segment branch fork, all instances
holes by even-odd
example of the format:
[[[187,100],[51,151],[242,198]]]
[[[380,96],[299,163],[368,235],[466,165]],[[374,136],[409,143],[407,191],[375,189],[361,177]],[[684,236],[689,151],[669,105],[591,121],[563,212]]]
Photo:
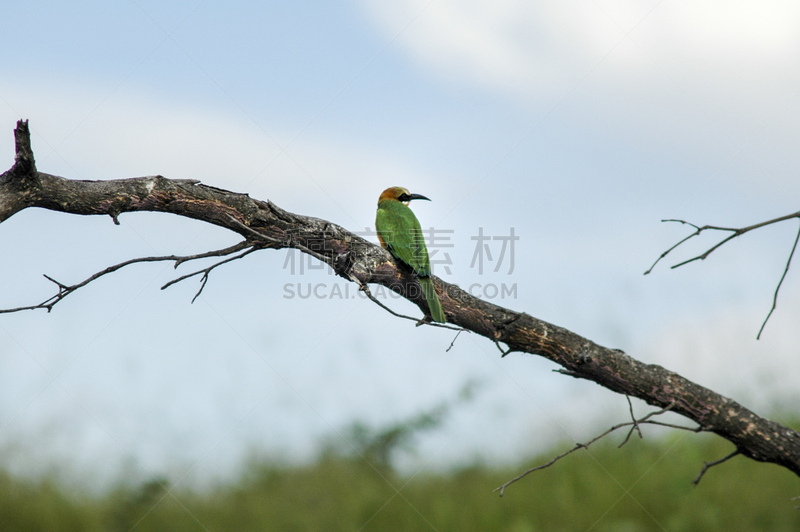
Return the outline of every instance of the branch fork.
[[[644,276],[650,274],[657,264],[671,252],[689,240],[699,235],[704,231],[717,231],[730,232],[731,234],[699,255],[674,265],[669,268],[674,269],[698,260],[704,260],[713,252],[731,240],[746,233],[763,227],[795,218],[800,220],[800,211],[742,228],[733,228],[707,225],[701,226],[679,219],[672,219],[662,220],[662,222],[673,222],[691,226],[696,230],[662,253],[648,270],[644,272]],[[756,338],[759,339],[769,319],[776,308],[778,295],[790,267],[791,262],[800,240],[800,225],[782,275],[775,290],[771,308],[761,326]]]

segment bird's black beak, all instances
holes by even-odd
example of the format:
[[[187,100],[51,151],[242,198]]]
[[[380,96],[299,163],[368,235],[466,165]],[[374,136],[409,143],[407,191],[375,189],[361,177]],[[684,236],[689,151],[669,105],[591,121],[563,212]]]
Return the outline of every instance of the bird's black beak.
[[[411,194],[407,195],[404,195],[406,199],[403,201],[420,200],[424,200],[431,201],[430,199],[422,195],[418,194]]]

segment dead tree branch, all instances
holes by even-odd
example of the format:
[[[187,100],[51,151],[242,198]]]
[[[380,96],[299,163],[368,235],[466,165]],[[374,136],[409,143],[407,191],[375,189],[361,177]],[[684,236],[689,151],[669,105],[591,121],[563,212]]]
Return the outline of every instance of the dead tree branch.
[[[630,396],[626,395],[626,400],[627,400],[632,421],[632,425],[628,433],[623,441],[619,446],[620,448],[626,444],[635,430],[638,434],[640,439],[642,439],[643,435],[640,427],[638,422],[635,417],[632,403],[630,399]]]
[[[73,285],[66,285],[45,274],[44,277],[58,286],[58,292],[54,295],[40,303],[33,305],[7,309],[0,309],[0,314],[18,312],[27,310],[44,309],[50,312],[54,306],[76,290],[85,286],[101,277],[133,264],[153,262],[175,262],[175,268],[186,262],[192,261],[204,258],[224,256],[249,248],[245,253],[222,261],[204,270],[183,276],[171,281],[162,287],[162,290],[175,283],[205,271],[202,285],[192,302],[199,296],[209,272],[218,265],[240,258],[258,249],[254,244],[245,241],[227,248],[194,255],[180,256],[173,255],[165,256],[142,257],[125,261],[109,267],[87,278],[83,281]]]
[[[757,339],[759,339],[767,322],[776,308],[778,295],[780,289],[789,270],[792,259],[797,247],[798,241],[800,238],[800,227],[798,227],[798,232],[791,251],[785,266],[784,271],[778,283],[773,296],[773,302],[771,308],[758,332]]]
[[[705,429],[701,427],[694,428],[671,424],[653,421],[651,418],[665,413],[671,410],[675,405],[674,403],[660,410],[652,412],[639,419],[633,418],[632,404],[631,408],[632,421],[617,424],[585,443],[577,443],[570,449],[556,456],[544,464],[530,468],[519,475],[508,481],[494,490],[494,492],[500,491],[500,496],[502,497],[506,488],[531,473],[548,468],[567,456],[581,449],[588,449],[589,446],[615,431],[623,427],[630,426],[631,428],[623,442],[618,446],[621,447],[627,443],[633,431],[638,430],[641,438],[641,431],[640,426],[644,424],[651,424],[670,427],[677,429],[695,432],[701,432]],[[714,463],[706,466],[717,465]]]
[[[741,453],[737,449],[732,452],[721,459],[711,462],[705,462],[703,467],[698,475],[692,483],[693,485],[697,486],[703,477],[707,470],[728,460]]]
[[[19,121],[15,131],[17,151],[15,163],[10,170],[0,175],[0,223],[26,208],[36,207],[80,215],[105,215],[117,219],[120,214],[145,211],[170,213],[210,223],[237,233],[245,240],[238,245],[203,255],[227,258],[216,265],[194,273],[203,276],[201,290],[213,268],[262,248],[279,249],[294,248],[323,260],[340,277],[359,286],[378,284],[394,291],[428,313],[427,304],[415,274],[402,266],[384,249],[331,222],[288,212],[267,201],[205,185],[193,180],[173,180],[160,176],[101,181],[72,180],[37,171],[34,160],[27,123]],[[476,298],[458,287],[433,277],[435,287],[450,326],[470,331],[507,346],[505,353],[520,352],[541,356],[557,364],[566,375],[594,382],[616,393],[636,397],[657,408],[670,410],[698,424],[698,431],[712,432],[732,442],[740,454],[758,461],[778,464],[800,475],[800,433],[757,415],[740,404],[660,366],[642,363],[619,350],[603,347],[568,330],[535,318]],[[48,308],[95,278],[135,262],[164,261],[186,262],[190,257],[169,256],[138,259],[114,266],[76,285],[69,286],[56,282],[60,293],[41,304],[9,310]],[[645,423],[673,426],[650,419],[653,415],[614,428]]]
[[[253,252],[264,247],[262,246],[249,245],[249,249],[247,249],[241,253],[215,263],[208,267],[179,277],[167,283],[161,287],[161,291],[172,285],[197,275],[202,274],[201,281],[201,285],[198,291],[193,298],[191,302],[193,303],[201,294],[206,285],[211,271],[221,265],[243,258]]]
[[[734,228],[706,225],[701,227],[683,220],[673,219],[662,220],[662,222],[674,222],[692,226],[696,230],[662,253],[643,275],[647,275],[652,272],[656,265],[671,252],[682,244],[708,230],[730,232],[731,234],[699,255],[674,265],[669,268],[674,269],[698,260],[704,260],[717,249],[731,240],[753,230],[794,218],[800,219],[800,211],[742,228]],[[778,294],[788,271],[800,237],[800,226],[797,235],[786,263],[785,268],[774,293],[772,306],[760,328],[756,338],[759,339],[768,321],[776,307]]]

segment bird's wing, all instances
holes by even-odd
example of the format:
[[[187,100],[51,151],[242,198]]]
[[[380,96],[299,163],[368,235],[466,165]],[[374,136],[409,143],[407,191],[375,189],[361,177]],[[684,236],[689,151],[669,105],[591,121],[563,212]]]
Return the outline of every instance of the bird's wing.
[[[376,217],[376,229],[386,243],[390,251],[397,258],[412,267],[419,276],[430,276],[430,265],[428,253],[425,245],[420,225],[413,213],[409,208],[400,203],[384,208],[379,208]]]

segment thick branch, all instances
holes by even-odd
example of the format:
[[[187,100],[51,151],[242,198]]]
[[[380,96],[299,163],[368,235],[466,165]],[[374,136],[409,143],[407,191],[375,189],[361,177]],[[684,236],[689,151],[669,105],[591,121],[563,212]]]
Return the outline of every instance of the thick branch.
[[[117,216],[122,213],[141,211],[167,212],[200,220],[230,229],[258,247],[296,248],[322,259],[342,278],[362,286],[371,283],[383,285],[411,301],[427,314],[427,305],[415,275],[399,265],[388,252],[335,224],[320,219],[289,213],[270,203],[187,180],[173,180],[157,176],[108,181],[77,181],[37,172],[31,153],[30,164],[21,164],[19,155],[13,168],[0,176],[0,222],[27,207],[38,207],[81,215],[98,214]],[[697,423],[702,431],[714,432],[732,442],[740,454],[759,461],[776,463],[800,475],[800,433],[758,416],[741,405],[658,365],[645,364],[618,350],[606,348],[563,328],[476,298],[458,287],[434,278],[435,287],[449,323],[508,346],[508,350],[539,355],[556,363],[570,376],[592,381],[614,392],[639,398],[651,405],[677,413]],[[27,126],[20,122],[17,128],[24,137]]]

